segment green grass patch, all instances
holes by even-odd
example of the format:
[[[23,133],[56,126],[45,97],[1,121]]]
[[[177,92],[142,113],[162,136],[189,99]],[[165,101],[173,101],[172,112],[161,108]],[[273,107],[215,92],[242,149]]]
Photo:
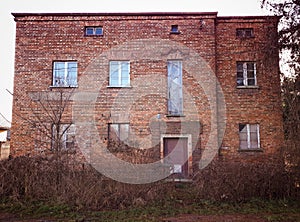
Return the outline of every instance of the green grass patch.
[[[257,215],[269,221],[275,222],[286,221],[300,221],[300,205],[299,201],[285,200],[265,200],[255,199],[244,202],[217,202],[202,200],[187,203],[183,200],[174,198],[169,198],[171,199],[150,204],[140,207],[135,207],[123,210],[87,211],[89,210],[78,209],[66,205],[53,202],[32,202],[26,201],[22,202],[10,201],[2,201],[0,207],[0,211],[14,214],[17,218],[46,218],[61,219],[73,221],[87,220],[88,221],[158,221],[166,217],[170,217],[182,214],[211,215],[238,214],[248,214]]]

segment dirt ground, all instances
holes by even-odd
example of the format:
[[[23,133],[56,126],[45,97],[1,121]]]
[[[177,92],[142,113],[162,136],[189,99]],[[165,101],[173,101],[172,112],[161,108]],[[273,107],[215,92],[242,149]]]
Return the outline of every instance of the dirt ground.
[[[268,221],[260,218],[260,217],[253,215],[243,215],[234,214],[230,215],[211,215],[207,216],[203,215],[182,215],[175,217],[165,218],[161,220],[164,222],[241,222],[264,222]],[[23,219],[15,217],[13,214],[5,213],[0,213],[0,221],[7,222],[54,222],[57,220],[47,219]],[[62,221],[64,220],[60,220],[58,221]],[[89,221],[91,220],[87,220],[85,221]]]
[[[183,215],[171,218],[168,218],[162,220],[165,222],[265,222],[268,220],[265,220],[255,215],[243,215],[233,214],[231,215]]]

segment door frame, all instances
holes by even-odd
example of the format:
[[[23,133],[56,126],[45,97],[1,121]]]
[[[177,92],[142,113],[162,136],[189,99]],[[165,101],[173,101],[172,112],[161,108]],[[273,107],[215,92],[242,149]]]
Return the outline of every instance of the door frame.
[[[187,143],[188,159],[188,175],[191,175],[192,173],[192,135],[190,134],[161,134],[160,143],[160,154],[161,160],[163,163],[164,157],[164,139],[173,138],[179,138],[177,139],[183,138],[187,139]]]

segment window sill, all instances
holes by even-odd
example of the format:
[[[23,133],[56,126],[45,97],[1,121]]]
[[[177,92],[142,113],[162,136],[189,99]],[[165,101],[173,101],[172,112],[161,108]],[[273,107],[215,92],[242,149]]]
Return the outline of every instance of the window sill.
[[[237,86],[237,89],[259,89],[259,86],[255,85],[256,86]]]
[[[249,36],[245,37],[247,36],[244,37],[240,36],[242,37],[236,36],[236,39],[245,40],[249,39],[253,39],[256,37],[254,36]]]
[[[49,88],[78,88],[78,85],[74,86],[55,86],[51,85],[53,86],[49,86]]]
[[[252,149],[248,148],[250,149],[240,149],[237,151],[242,152],[263,152],[263,149],[259,148]]]
[[[163,181],[168,182],[177,182],[190,183],[194,181],[191,179],[166,179]]]
[[[96,34],[90,35],[86,35],[85,33],[84,37],[103,37],[104,35],[103,34],[99,35],[94,35]]]
[[[166,117],[185,117],[185,115],[181,114],[167,114]]]
[[[172,32],[171,30],[170,34],[180,34],[182,32],[178,31],[174,31]]]
[[[132,88],[132,86],[107,86],[107,88]]]

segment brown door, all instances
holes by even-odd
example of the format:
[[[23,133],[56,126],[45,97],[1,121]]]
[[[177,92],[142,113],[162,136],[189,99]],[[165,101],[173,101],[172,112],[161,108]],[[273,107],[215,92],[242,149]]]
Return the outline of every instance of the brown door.
[[[176,178],[187,178],[188,176],[188,147],[187,149],[188,139],[186,138],[164,138],[164,158],[167,164],[170,164],[172,167],[172,172]]]

